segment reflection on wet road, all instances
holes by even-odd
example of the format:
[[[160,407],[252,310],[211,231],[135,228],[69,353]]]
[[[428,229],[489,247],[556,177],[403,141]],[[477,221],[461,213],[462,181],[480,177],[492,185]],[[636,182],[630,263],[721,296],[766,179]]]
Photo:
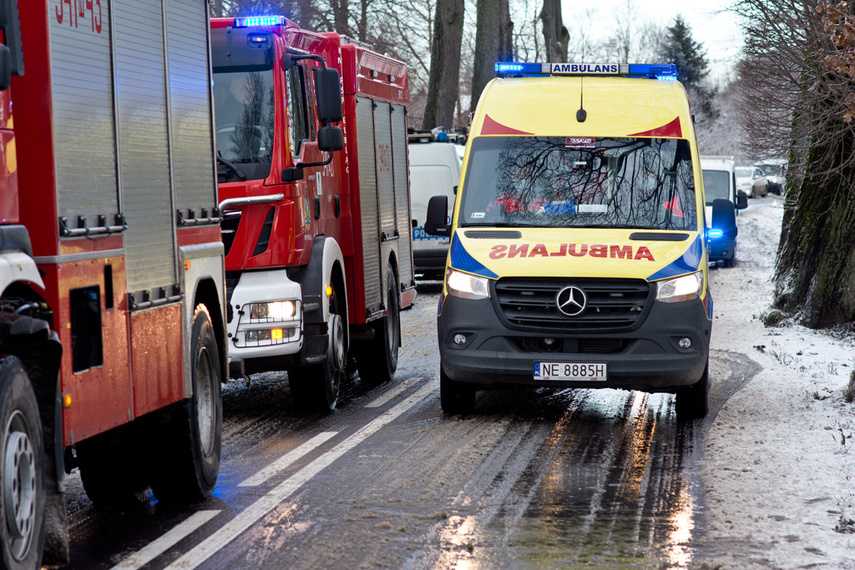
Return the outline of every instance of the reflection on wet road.
[[[705,430],[713,418],[687,425],[676,422],[671,395],[603,390],[539,390],[479,393],[475,415],[466,417],[444,416],[440,410],[435,328],[436,294],[422,294],[416,308],[403,314],[405,341],[395,382],[382,386],[349,383],[338,411],[325,417],[294,411],[284,374],[256,376],[250,384],[231,382],[226,389],[223,462],[215,497],[203,504],[180,507],[155,505],[118,513],[95,511],[72,479],[70,494],[73,568],[208,568],[487,568],[577,566],[683,568],[703,558],[703,493],[695,467]],[[740,354],[712,354],[712,413],[756,371],[756,365]]]

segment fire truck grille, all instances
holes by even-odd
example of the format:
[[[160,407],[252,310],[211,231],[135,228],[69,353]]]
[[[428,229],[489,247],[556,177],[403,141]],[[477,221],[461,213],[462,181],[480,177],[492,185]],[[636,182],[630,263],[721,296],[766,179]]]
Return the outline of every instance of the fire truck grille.
[[[241,212],[238,210],[232,210],[224,213],[221,225],[222,238],[226,256],[228,254],[233,243],[240,222]]]
[[[502,314],[509,323],[518,327],[541,330],[570,331],[615,329],[619,330],[632,328],[642,315],[647,304],[651,302],[651,289],[648,283],[642,280],[618,279],[552,278],[546,279],[502,278],[495,283],[495,296]],[[559,292],[570,285],[584,292],[586,300],[584,309],[577,316],[568,316],[560,311],[556,302]]]

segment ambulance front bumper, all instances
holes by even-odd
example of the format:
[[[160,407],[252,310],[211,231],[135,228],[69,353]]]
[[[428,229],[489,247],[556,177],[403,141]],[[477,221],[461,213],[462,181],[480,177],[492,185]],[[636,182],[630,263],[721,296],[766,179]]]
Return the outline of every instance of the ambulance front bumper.
[[[588,330],[562,334],[551,330],[538,331],[522,330],[507,325],[505,320],[499,317],[490,299],[470,300],[446,296],[438,320],[438,338],[442,369],[451,380],[477,385],[480,389],[508,385],[593,388],[616,388],[658,392],[666,392],[695,383],[701,378],[708,360],[711,325],[706,308],[700,300],[672,303],[654,301],[644,320],[629,330],[621,332],[595,331]],[[606,364],[606,381],[585,381],[543,380],[534,376],[535,362],[546,363],[569,363]]]

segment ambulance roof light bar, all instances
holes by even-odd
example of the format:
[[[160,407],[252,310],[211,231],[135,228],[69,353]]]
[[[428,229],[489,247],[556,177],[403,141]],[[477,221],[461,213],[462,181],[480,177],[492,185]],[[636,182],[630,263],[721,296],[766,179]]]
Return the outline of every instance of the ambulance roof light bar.
[[[286,25],[286,20],[285,16],[277,15],[275,16],[262,16],[240,17],[234,19],[234,27],[237,28],[264,27]]]
[[[676,66],[672,64],[613,64],[551,63],[503,63],[495,64],[495,71],[501,77],[515,77],[549,75],[606,76],[642,77],[667,81],[676,81],[677,75]]]

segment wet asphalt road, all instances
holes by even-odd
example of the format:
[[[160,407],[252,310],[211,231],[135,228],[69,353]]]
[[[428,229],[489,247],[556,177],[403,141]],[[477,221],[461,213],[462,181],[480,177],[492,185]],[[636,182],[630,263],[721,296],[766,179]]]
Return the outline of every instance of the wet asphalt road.
[[[588,565],[600,567],[684,567],[704,560],[704,499],[697,467],[705,431],[726,399],[757,372],[757,365],[741,354],[713,353],[711,360],[711,414],[707,419],[686,425],[676,422],[671,395],[602,390],[535,390],[524,392],[479,392],[475,416],[447,417],[440,410],[435,325],[437,288],[423,287],[415,308],[402,314],[405,342],[394,382],[380,386],[354,380],[346,386],[337,411],[329,416],[295,412],[284,374],[255,375],[249,385],[232,380],[224,391],[224,455],[215,496],[201,505],[171,506],[149,501],[126,511],[103,511],[92,508],[75,474],[69,480],[68,502],[72,540],[72,568],[322,568],[504,568]]]

